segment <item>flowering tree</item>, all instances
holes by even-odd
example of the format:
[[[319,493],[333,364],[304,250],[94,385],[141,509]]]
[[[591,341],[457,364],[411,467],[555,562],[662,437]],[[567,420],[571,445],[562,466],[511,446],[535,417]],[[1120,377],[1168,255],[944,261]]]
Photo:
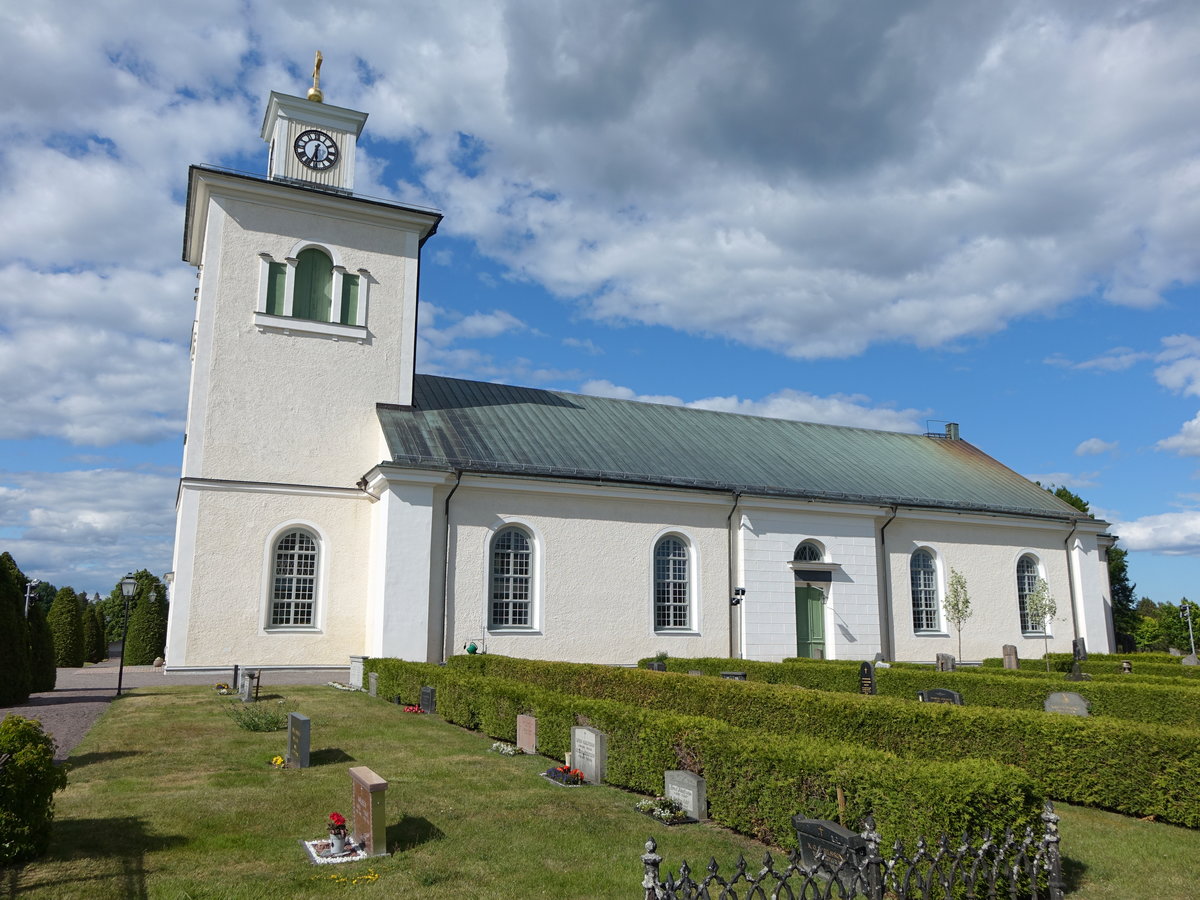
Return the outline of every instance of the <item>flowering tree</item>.
[[[949,580],[948,591],[944,606],[945,617],[955,628],[958,634],[958,657],[962,659],[961,638],[961,633],[964,623],[972,614],[971,602],[967,588],[967,582],[964,576],[952,568]]]

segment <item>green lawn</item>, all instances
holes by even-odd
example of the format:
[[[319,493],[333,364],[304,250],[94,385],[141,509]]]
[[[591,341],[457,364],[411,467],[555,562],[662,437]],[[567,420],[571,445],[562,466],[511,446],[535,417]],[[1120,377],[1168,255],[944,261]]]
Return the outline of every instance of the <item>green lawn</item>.
[[[740,852],[757,864],[765,847],[709,825],[667,828],[632,810],[636,796],[607,786],[565,790],[536,777],[550,762],[540,757],[506,758],[487,752],[492,740],[375,700],[325,687],[288,687],[285,697],[312,719],[313,768],[276,771],[267,762],[284,748],[284,734],[242,732],[222,711],[210,689],[181,687],[142,689],[116,702],[72,755],[69,788],[58,796],[55,834],[49,856],[19,870],[0,870],[0,895],[24,898],[320,898],[353,890],[359,896],[522,898],[627,898],[639,896],[642,844],[651,833],[672,869],[685,857],[699,869],[714,855],[727,872]],[[1065,865],[1072,896],[1092,900],[1190,897],[1189,874],[1200,855],[1200,832],[1060,805]],[[388,844],[394,855],[367,862],[317,867],[308,863],[298,841],[320,837],[329,812],[350,813],[349,766],[366,765],[388,780]]]

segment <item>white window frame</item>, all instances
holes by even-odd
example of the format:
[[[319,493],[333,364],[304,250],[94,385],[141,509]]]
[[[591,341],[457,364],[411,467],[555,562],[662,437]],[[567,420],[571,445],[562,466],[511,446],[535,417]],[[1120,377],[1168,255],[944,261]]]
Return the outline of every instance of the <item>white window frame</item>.
[[[1036,583],[1038,579],[1046,580],[1044,568],[1041,558],[1037,553],[1026,548],[1018,554],[1013,570],[1017,585],[1017,600],[1019,623],[1022,636],[1040,639],[1052,636],[1052,630],[1047,628],[1044,622],[1041,627],[1030,629],[1026,627],[1029,618],[1025,608],[1025,596],[1022,595],[1019,569],[1022,561],[1026,559],[1032,559],[1034,566],[1034,584],[1029,588],[1029,592],[1036,588]]]
[[[913,633],[917,635],[943,635],[941,608],[943,596],[940,561],[937,552],[930,547],[922,545],[914,548],[908,557],[908,576]],[[915,558],[920,553],[927,555],[930,560],[930,575],[932,580],[933,602],[932,610],[934,621],[932,627],[919,627],[917,623],[917,591],[913,577],[916,571],[914,564]],[[931,588],[922,587],[921,590],[928,590]]]
[[[505,520],[487,533],[484,556],[485,563],[484,576],[484,619],[489,634],[540,634],[542,570],[542,542],[538,532],[529,523],[518,520]],[[507,600],[502,602],[528,602],[528,623],[517,625],[496,623],[493,610],[494,573],[493,568],[496,543],[503,533],[512,529],[523,534],[529,545],[528,599],[524,601]]]
[[[699,635],[700,625],[698,620],[699,562],[696,542],[691,536],[677,529],[669,529],[657,534],[651,544],[649,558],[650,625],[654,635]],[[684,604],[672,603],[672,608],[682,606],[686,611],[688,622],[684,625],[659,625],[659,608],[658,550],[664,542],[669,540],[679,541],[684,550],[687,568],[685,584],[687,595]]]
[[[321,633],[323,629],[329,550],[328,542],[319,528],[307,521],[291,521],[275,529],[268,537],[265,545],[264,560],[262,630],[267,634]],[[273,624],[276,601],[275,594],[276,559],[280,542],[293,531],[303,533],[312,540],[315,546],[315,572],[313,578],[313,595],[311,601],[311,622],[307,624]]]
[[[826,548],[818,541],[814,539],[803,539],[796,547],[793,553],[793,562],[802,563],[824,563],[827,561],[826,556]],[[818,559],[800,559],[798,554],[804,547],[812,547],[818,554]]]

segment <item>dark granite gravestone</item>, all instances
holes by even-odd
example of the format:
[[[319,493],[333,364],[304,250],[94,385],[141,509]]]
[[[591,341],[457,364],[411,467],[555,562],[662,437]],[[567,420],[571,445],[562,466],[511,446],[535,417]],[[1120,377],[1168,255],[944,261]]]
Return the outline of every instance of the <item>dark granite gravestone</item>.
[[[378,696],[378,673],[374,672],[368,673],[369,695],[370,697],[374,698]]]
[[[874,695],[877,693],[874,668],[872,663],[864,661],[860,664],[859,679],[859,690],[860,694],[869,695]]]
[[[351,838],[364,842],[364,851],[369,856],[387,856],[386,835],[386,792],[388,782],[366,767],[353,767],[348,770],[352,781],[352,823]]]
[[[745,672],[721,672],[721,677],[725,679],[745,681],[747,680],[747,676]]]
[[[1008,644],[1003,646],[1002,650],[1003,656],[1003,668],[1013,670],[1019,669],[1019,660],[1017,646]]]
[[[1072,640],[1072,651],[1074,660],[1081,662],[1088,659],[1086,648],[1086,643],[1084,637],[1079,637]]]
[[[661,661],[653,661],[648,664],[647,668],[652,671],[667,672],[667,666],[665,662]]]
[[[536,753],[537,735],[537,718],[532,716],[520,714],[516,716],[516,745],[523,753],[532,754]]]
[[[586,781],[595,784],[603,783],[607,762],[607,737],[604,733],[592,728],[583,726],[576,726],[571,728],[571,765],[583,773]]]
[[[817,865],[817,851],[824,851],[824,862],[836,873],[843,862],[853,867],[866,848],[866,841],[857,834],[832,821],[808,819],[796,814],[791,819],[796,832],[802,864],[810,868]],[[848,869],[837,878],[847,891],[852,887],[854,875]]]
[[[1077,693],[1071,692],[1055,692],[1050,694],[1044,702],[1044,711],[1083,717],[1088,717],[1090,713],[1090,705],[1086,699]]]
[[[703,821],[707,816],[706,782],[704,778],[685,770],[669,770],[664,773],[665,797],[679,803],[687,817]]]
[[[291,711],[288,715],[288,739],[286,759],[287,768],[305,768],[310,766],[310,717]]]
[[[1072,669],[1065,677],[1066,681],[1075,682],[1090,680],[1091,677],[1081,671],[1080,662],[1077,660],[1072,663]]]
[[[964,705],[960,694],[952,690],[940,688],[936,688],[920,691],[918,691],[918,698],[921,702],[946,704],[955,705]]]
[[[423,686],[420,690],[420,695],[419,706],[424,713],[434,713],[436,710],[436,692],[434,687],[430,686]]]
[[[955,658],[952,654],[944,653],[938,653],[936,656],[936,671],[943,672],[948,672],[955,671],[956,667],[956,662]]]

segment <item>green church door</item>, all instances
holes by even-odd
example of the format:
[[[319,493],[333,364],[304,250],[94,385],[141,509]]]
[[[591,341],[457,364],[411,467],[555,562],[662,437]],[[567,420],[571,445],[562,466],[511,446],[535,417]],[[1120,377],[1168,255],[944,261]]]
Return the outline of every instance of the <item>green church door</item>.
[[[797,656],[803,658],[824,658],[824,632],[823,593],[819,588],[808,586],[796,586],[795,591],[797,635]]]

